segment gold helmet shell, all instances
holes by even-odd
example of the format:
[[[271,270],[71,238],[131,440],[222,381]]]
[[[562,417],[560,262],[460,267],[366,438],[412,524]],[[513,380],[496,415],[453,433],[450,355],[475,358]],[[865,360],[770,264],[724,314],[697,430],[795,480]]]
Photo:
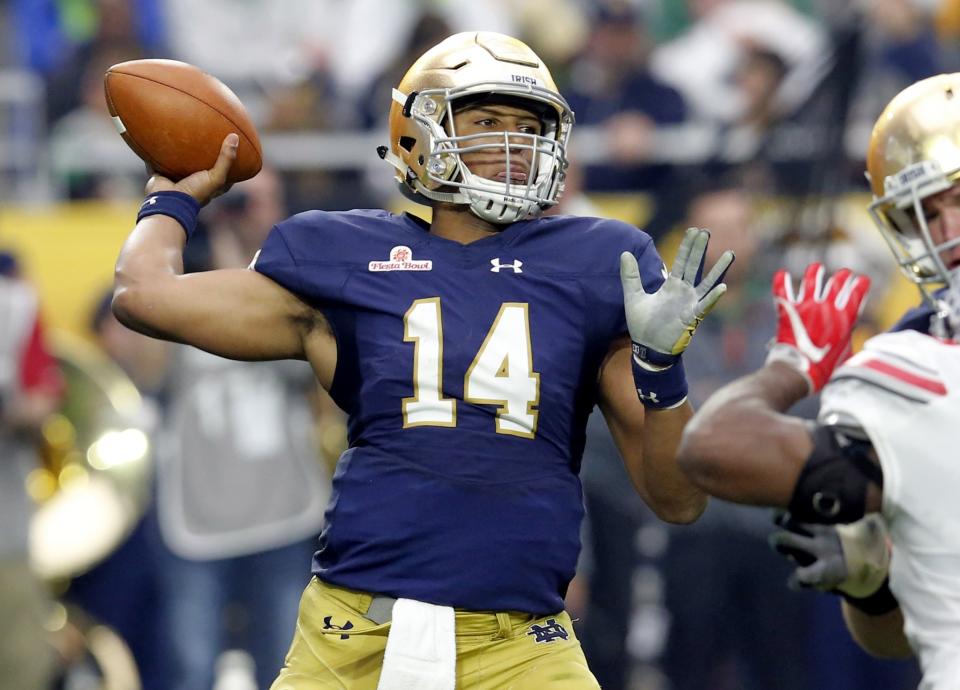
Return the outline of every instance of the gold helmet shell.
[[[940,311],[960,321],[960,314],[953,315],[945,300],[953,301],[953,293],[960,293],[960,275],[943,263],[942,253],[957,244],[957,240],[934,239],[931,235],[924,210],[923,200],[951,188],[960,178],[960,73],[934,76],[912,84],[892,99],[875,124],[870,140],[867,157],[867,174],[874,198],[869,211],[892,250],[902,271]]]
[[[902,188],[905,182],[896,176],[908,169],[926,162],[935,162],[942,172],[960,171],[960,73],[940,75],[919,81],[900,92],[887,106],[877,121],[871,135],[867,158],[867,170],[874,197],[879,199]]]
[[[537,215],[556,202],[562,191],[567,162],[566,147],[574,119],[572,111],[557,90],[552,75],[534,51],[516,38],[486,31],[454,34],[426,52],[412,65],[394,91],[389,120],[390,146],[380,148],[381,156],[396,168],[396,177],[404,194],[425,205],[437,201],[468,204],[473,212],[492,223],[507,223]],[[473,175],[459,157],[466,148],[485,145],[469,136],[457,136],[453,121],[454,103],[462,99],[484,96],[507,99],[537,112],[545,126],[541,135],[506,132],[498,148],[527,149],[533,152],[533,165],[527,183],[498,182]]]

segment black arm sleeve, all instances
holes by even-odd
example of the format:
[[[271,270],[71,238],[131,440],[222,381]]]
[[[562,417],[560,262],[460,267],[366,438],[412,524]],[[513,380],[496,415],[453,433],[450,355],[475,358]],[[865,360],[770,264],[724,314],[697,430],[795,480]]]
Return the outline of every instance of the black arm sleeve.
[[[814,429],[814,448],[800,474],[789,505],[789,510],[794,519],[804,522],[827,524],[849,523],[864,517],[868,485],[873,483],[882,488],[883,480],[881,469],[870,457],[871,443],[849,438],[835,428],[817,424]]]

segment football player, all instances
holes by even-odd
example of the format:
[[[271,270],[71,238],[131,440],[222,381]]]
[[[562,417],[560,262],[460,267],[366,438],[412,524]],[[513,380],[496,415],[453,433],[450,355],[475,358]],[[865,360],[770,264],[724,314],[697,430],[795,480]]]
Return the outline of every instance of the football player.
[[[175,183],[156,175],[117,266],[114,311],[124,323],[140,331],[238,359],[308,359],[321,383],[349,416],[349,448],[340,458],[311,582],[303,596],[295,638],[274,690],[317,688],[597,688],[563,606],[576,563],[583,506],[578,474],[587,416],[598,401],[640,495],[664,521],[693,522],[705,507],[706,496],[679,472],[674,455],[690,415],[681,355],[697,326],[725,289],[721,276],[734,257],[728,253],[701,279],[708,232],[690,229],[670,274],[648,236],[630,225],[605,219],[539,215],[557,202],[563,187],[573,115],[538,56],[520,41],[495,33],[456,34],[422,55],[394,91],[389,146],[380,149],[408,197],[432,207],[432,222],[379,210],[302,213],[276,225],[249,268],[182,275],[181,252],[201,206],[221,191],[238,143],[235,134],[225,138],[216,166]]]
[[[840,592],[847,626],[864,649],[882,657],[916,654],[924,674],[924,690],[956,688],[960,673],[960,523],[956,506],[960,472],[951,436],[960,414],[960,89],[960,73],[923,79],[893,98],[874,127],[866,163],[874,197],[870,211],[905,275],[920,287],[926,306],[907,314],[893,331],[870,338],[861,352],[844,362],[856,316],[867,288],[866,281],[843,269],[824,284],[821,266],[809,267],[797,292],[783,271],[773,281],[779,316],[777,338],[764,368],[721,389],[700,410],[685,430],[679,462],[692,479],[711,494],[740,502],[789,508],[790,520],[774,539],[778,548],[798,560],[797,583]],[[811,423],[783,414],[795,401],[823,388],[818,422]]]

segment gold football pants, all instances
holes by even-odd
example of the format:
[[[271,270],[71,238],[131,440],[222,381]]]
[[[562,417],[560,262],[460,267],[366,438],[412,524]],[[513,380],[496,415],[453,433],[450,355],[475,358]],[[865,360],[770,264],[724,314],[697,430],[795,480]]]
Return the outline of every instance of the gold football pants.
[[[457,660],[456,665],[456,690],[597,690],[599,686],[589,669],[567,612],[541,617],[515,613],[478,613],[456,610],[455,615]],[[365,617],[373,600],[372,595],[331,585],[314,578],[305,591],[301,600],[296,631],[285,665],[270,690],[376,690],[390,626],[389,622],[379,624]]]

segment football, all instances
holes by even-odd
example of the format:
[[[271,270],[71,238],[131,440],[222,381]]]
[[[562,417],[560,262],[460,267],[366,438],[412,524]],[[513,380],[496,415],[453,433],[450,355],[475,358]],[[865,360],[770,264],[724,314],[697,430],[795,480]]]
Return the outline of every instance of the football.
[[[233,183],[252,178],[262,167],[262,152],[258,134],[243,105],[236,95],[218,79],[187,63],[162,59],[143,59],[120,63],[109,68],[104,77],[105,98],[115,126],[130,148],[156,172],[176,181],[192,173],[210,168],[214,165],[224,138],[233,131],[239,135],[237,157],[228,173],[228,182]]]

